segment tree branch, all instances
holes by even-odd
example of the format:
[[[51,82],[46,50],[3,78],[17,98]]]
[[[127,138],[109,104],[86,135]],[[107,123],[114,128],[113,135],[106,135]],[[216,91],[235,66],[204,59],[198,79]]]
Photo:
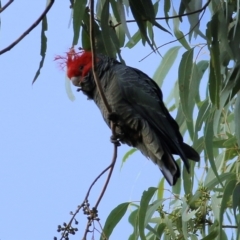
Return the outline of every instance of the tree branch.
[[[201,12],[206,9],[209,4],[210,4],[211,0],[208,0],[206,4],[201,8],[192,12],[186,13],[179,15],[172,16],[166,17],[156,17],[155,20],[164,20],[178,18],[191,15]],[[136,22],[136,20],[127,20],[126,23],[132,23]],[[111,27],[115,28],[123,23],[120,22],[118,23]],[[148,21],[148,19],[144,19],[141,21]]]
[[[117,157],[117,148],[120,144],[116,141],[114,144],[114,150],[111,164],[100,173],[95,179],[90,186],[84,199],[81,205],[80,204],[74,214],[72,212],[72,217],[69,222],[69,223],[64,225],[64,227],[59,226],[58,230],[63,231],[62,236],[60,239],[61,240],[74,230],[72,224],[76,216],[82,208],[88,216],[88,221],[85,230],[83,238],[85,240],[87,237],[88,232],[92,232],[89,229],[92,224],[95,220],[99,222],[100,219],[98,218],[97,211],[98,206],[100,203],[110,181]],[[92,70],[95,82],[101,98],[105,106],[108,113],[111,113],[111,108],[108,103],[99,80],[98,76],[96,72],[97,71],[96,66],[96,54],[95,47],[94,42],[95,44],[94,29],[94,0],[90,0],[90,39],[92,55]],[[91,210],[88,202],[88,198],[90,194],[91,190],[94,185],[103,174],[109,170],[109,172],[106,180],[101,192],[95,205]],[[116,126],[111,120],[111,124],[112,136],[116,136],[115,130]]]
[[[7,7],[12,3],[13,3],[14,0],[9,0],[9,2],[5,4],[1,9],[0,7],[0,13],[1,13],[5,10],[6,10]]]
[[[54,0],[50,0],[50,2],[38,19],[25,31],[22,35],[7,47],[3,49],[0,51],[0,55],[10,50],[15,46],[28,34],[39,24],[46,15],[51,8],[54,3]]]
[[[111,114],[111,109],[107,101],[105,96],[97,74],[96,73],[96,54],[95,45],[94,26],[94,0],[91,0],[90,3],[90,40],[92,56],[92,70],[95,82],[101,98],[109,114],[110,112]]]
[[[198,21],[190,30],[190,31],[185,34],[181,37],[172,41],[166,43],[162,45],[161,45],[155,49],[155,51],[150,52],[150,53],[139,61],[140,62],[147,58],[148,57],[157,50],[161,48],[162,47],[175,42],[180,40],[181,39],[185,37],[192,32],[195,28],[200,22],[205,12],[205,9],[204,9],[202,14]]]

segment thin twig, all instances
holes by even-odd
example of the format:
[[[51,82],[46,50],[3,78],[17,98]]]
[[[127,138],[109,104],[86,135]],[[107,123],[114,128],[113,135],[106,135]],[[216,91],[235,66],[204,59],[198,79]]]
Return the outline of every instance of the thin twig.
[[[96,73],[97,70],[96,65],[96,58],[95,54],[96,54],[95,48],[94,25],[94,0],[91,0],[90,3],[90,39],[92,55],[92,70],[95,82],[98,89],[98,91],[103,102],[108,113],[109,115],[111,112],[111,108],[108,103],[104,93],[97,74]],[[116,162],[117,156],[117,151],[118,143],[114,143],[114,151],[112,161],[109,167],[109,172],[105,183],[98,199],[95,205],[94,209],[98,210],[97,209],[98,206],[101,201],[102,197],[103,197],[108,185]],[[87,224],[84,234],[83,239],[85,240],[89,231],[89,228],[94,220],[94,219],[89,218]],[[116,135],[115,130],[115,125],[116,124],[111,121],[111,125],[112,135],[114,136]]]
[[[105,172],[109,170],[109,172],[105,183],[98,199],[96,203],[94,208],[97,209],[98,206],[101,201],[102,197],[103,197],[110,180],[116,162],[117,156],[117,151],[118,143],[114,143],[114,151],[112,160],[111,164],[100,173],[95,179],[90,186],[84,199],[84,200],[81,205],[80,204],[70,220],[67,226],[71,227],[72,223],[76,216],[87,201],[92,188],[94,185],[98,180]],[[94,35],[94,11],[93,13],[94,5],[94,0],[90,0],[90,39],[92,54],[92,70],[95,82],[101,98],[104,103],[108,113],[111,113],[111,109],[108,103],[101,86],[100,83],[98,76],[96,73],[96,64],[95,49],[94,42],[95,44]],[[90,232],[89,228],[94,220],[95,219],[89,218],[86,226],[83,238],[81,238],[85,240],[87,237],[88,232]],[[115,125],[112,121],[111,124],[112,135],[115,136]],[[64,238],[66,231],[67,233],[67,227],[62,234],[61,240]]]
[[[106,180],[105,184],[99,197],[95,205],[96,210],[105,192],[111,178],[112,173],[116,162],[117,156],[117,149],[118,145],[116,142],[114,145],[114,151],[112,161],[110,166],[111,166]],[[112,123],[112,133],[114,136],[115,132],[115,126],[113,125],[116,125]]]
[[[198,21],[190,30],[190,31],[181,37],[177,39],[170,41],[162,45],[161,45],[155,49],[156,50],[151,52],[139,61],[140,62],[147,58],[148,57],[157,50],[161,48],[162,47],[175,42],[178,41],[183,38],[190,34],[200,22],[202,18],[205,13],[205,10],[207,9],[204,9],[202,14]]]
[[[94,26],[94,0],[91,0],[90,3],[90,38],[92,57],[92,70],[95,82],[101,98],[109,114],[110,112],[111,114],[111,109],[107,101],[101,85],[97,74],[96,73],[96,54],[95,45]]]
[[[72,214],[72,218],[70,220],[67,225],[70,226],[72,225],[72,223],[76,216],[79,212],[88,198],[92,188],[101,176],[106,172],[112,167],[112,163],[102,171],[94,180],[91,184],[82,203],[80,204],[74,214]],[[59,240],[63,239],[63,236],[66,234],[64,233],[68,230],[66,230],[63,232],[62,238]]]
[[[116,142],[114,145],[114,151],[112,160],[111,164],[99,175],[102,175],[105,171],[106,170],[110,169],[105,183],[103,188],[97,201],[94,207],[96,210],[102,198],[103,197],[108,185],[111,178],[112,173],[117,159],[117,149],[118,145]],[[89,228],[94,219],[88,219],[88,221],[85,230],[84,234],[83,239],[86,239],[87,235],[89,231]],[[114,124],[112,122],[112,131],[113,135],[115,131],[114,127],[115,128]],[[85,199],[86,202],[86,200],[88,195],[89,195],[91,188],[89,188],[88,193]],[[96,178],[94,182],[96,182],[97,179]],[[99,223],[99,220],[98,221]]]
[[[238,227],[239,226],[229,225],[222,225],[222,228],[232,228],[237,229]]]
[[[54,0],[50,0],[50,2],[38,19],[25,31],[22,35],[7,47],[3,49],[0,51],[0,55],[10,50],[15,46],[28,34],[39,24],[46,15],[51,8],[54,3]]]
[[[211,0],[208,0],[206,4],[201,8],[192,12],[186,13],[179,15],[164,17],[156,17],[155,20],[165,20],[177,18],[191,15],[195,14],[199,12],[201,12],[206,9],[209,4],[210,4]],[[136,22],[136,20],[127,20],[126,23],[132,23]],[[115,28],[123,23],[120,22],[118,23],[111,27]],[[148,21],[148,19],[144,19],[141,21]]]
[[[5,4],[1,9],[0,7],[0,13],[1,13],[5,10],[6,10],[7,7],[12,3],[13,3],[14,0],[9,0],[9,2]]]

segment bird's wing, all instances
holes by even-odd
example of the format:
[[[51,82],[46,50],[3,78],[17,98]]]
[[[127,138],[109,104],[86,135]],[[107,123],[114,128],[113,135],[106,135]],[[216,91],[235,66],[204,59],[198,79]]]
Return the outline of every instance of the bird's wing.
[[[177,124],[170,115],[165,106],[162,99],[162,93],[160,89],[154,81],[145,74],[139,70],[119,64],[116,67],[116,79],[119,85],[119,87],[125,100],[153,127],[160,137],[161,143],[167,147],[170,151],[179,155],[183,160],[185,164],[187,169],[189,169],[189,163],[184,152],[181,148],[183,141],[181,134],[179,132],[179,128]]]

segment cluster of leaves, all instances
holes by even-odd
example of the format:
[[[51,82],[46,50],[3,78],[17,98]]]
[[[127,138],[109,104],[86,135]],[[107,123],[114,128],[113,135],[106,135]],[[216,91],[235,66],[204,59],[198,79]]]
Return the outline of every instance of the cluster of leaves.
[[[202,7],[202,0],[180,0],[178,8],[178,17],[171,17],[169,13],[171,9],[172,16],[177,15],[176,6],[169,0],[165,0],[163,9],[159,8],[159,0],[154,1],[148,0],[97,0],[94,25],[96,51],[118,59],[124,63],[121,54],[121,48],[125,47],[132,49],[140,40],[144,46],[148,44],[153,51],[158,49],[155,37],[156,31],[161,31],[161,34],[173,34],[180,45],[170,48],[164,56],[153,78],[161,86],[179,54],[179,50],[184,49],[179,66],[178,79],[166,102],[170,111],[177,111],[176,119],[180,127],[181,133],[191,139],[193,146],[202,156],[201,162],[197,165],[191,161],[191,174],[188,174],[181,164],[180,160],[176,160],[182,170],[182,177],[171,190],[165,191],[163,178],[160,182],[158,188],[151,187],[143,193],[140,203],[123,203],[112,210],[102,230],[101,239],[108,239],[111,234],[130,206],[133,209],[129,216],[129,222],[133,228],[133,233],[129,236],[129,240],[138,239],[146,239],[150,240],[161,239],[229,239],[229,233],[238,240],[240,233],[240,193],[240,97],[240,19],[240,11],[239,0],[210,0]],[[76,0],[72,1],[73,22],[73,46],[80,44],[84,50],[90,50],[90,31],[89,8],[87,0]],[[45,32],[47,28],[46,17],[42,22],[42,44],[41,50],[42,60],[34,80],[35,81],[43,64],[47,43]],[[205,34],[200,30],[199,25],[206,8],[210,11]],[[188,19],[190,30],[185,36],[180,29],[184,16]],[[128,26],[128,22],[135,22],[139,29],[131,36]],[[131,149],[123,159],[123,163],[137,150]],[[127,20],[126,16],[129,11],[135,20]],[[158,20],[165,19],[166,28],[161,25]],[[207,52],[204,59],[200,58],[203,50]],[[170,23],[174,24],[172,30],[167,29]],[[192,45],[192,38],[194,34],[196,44]],[[69,225],[65,225],[58,230],[63,231]],[[200,38],[205,41],[200,44],[196,43]],[[157,16],[163,12],[163,19]],[[76,233],[69,228],[69,234]],[[188,39],[184,38],[188,35]],[[169,193],[169,197],[165,196]]]
[[[174,18],[170,21],[169,12],[172,8],[173,15],[177,14],[170,0],[164,0],[164,12],[167,26],[172,20],[173,26],[173,33],[180,45],[173,47],[164,55],[160,65],[154,76],[155,81],[161,86],[168,72],[171,68],[181,49],[185,49],[180,61],[177,81],[167,101],[170,111],[177,111],[176,119],[183,135],[187,134],[193,143],[193,147],[201,154],[202,160],[198,165],[191,163],[191,174],[187,173],[178,159],[179,166],[182,170],[182,179],[173,187],[169,198],[164,197],[166,193],[164,189],[164,178],[160,183],[158,188],[150,188],[142,194],[141,204],[123,203],[116,207],[110,214],[103,229],[102,239],[108,239],[117,224],[126,212],[130,204],[134,208],[129,217],[129,222],[133,227],[133,232],[128,239],[184,239],[228,239],[229,232],[238,239],[240,231],[239,217],[240,205],[240,149],[240,93],[240,43],[239,1],[222,1],[216,0],[208,1],[204,8],[200,0],[182,0],[179,5],[178,15],[196,13],[188,16],[190,28],[188,41],[179,28],[183,17]],[[141,40],[143,45],[147,44],[153,49],[157,48],[154,36],[154,26],[164,34],[168,34],[168,30],[158,23],[159,1],[154,3],[150,0],[98,0],[96,7],[95,32],[97,51],[122,60],[120,48],[125,47],[132,48]],[[89,11],[84,0],[76,0],[73,7],[73,24],[74,34],[73,45],[78,44],[80,34],[83,48],[90,49],[89,36]],[[126,13],[130,10],[139,29],[131,38],[127,25]],[[201,32],[199,25],[205,7],[209,9],[209,20],[206,26],[206,33]],[[195,37],[203,39],[205,43],[190,45],[193,32]],[[133,149],[126,153],[123,162],[136,150]],[[203,50],[209,52],[202,60],[200,55]]]

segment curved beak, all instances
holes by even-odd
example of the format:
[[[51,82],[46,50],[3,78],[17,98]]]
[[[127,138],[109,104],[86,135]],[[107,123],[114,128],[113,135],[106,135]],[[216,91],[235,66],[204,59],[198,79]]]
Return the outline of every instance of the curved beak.
[[[79,87],[80,86],[82,77],[78,76],[79,77],[73,77],[70,79],[74,86],[78,86]]]

